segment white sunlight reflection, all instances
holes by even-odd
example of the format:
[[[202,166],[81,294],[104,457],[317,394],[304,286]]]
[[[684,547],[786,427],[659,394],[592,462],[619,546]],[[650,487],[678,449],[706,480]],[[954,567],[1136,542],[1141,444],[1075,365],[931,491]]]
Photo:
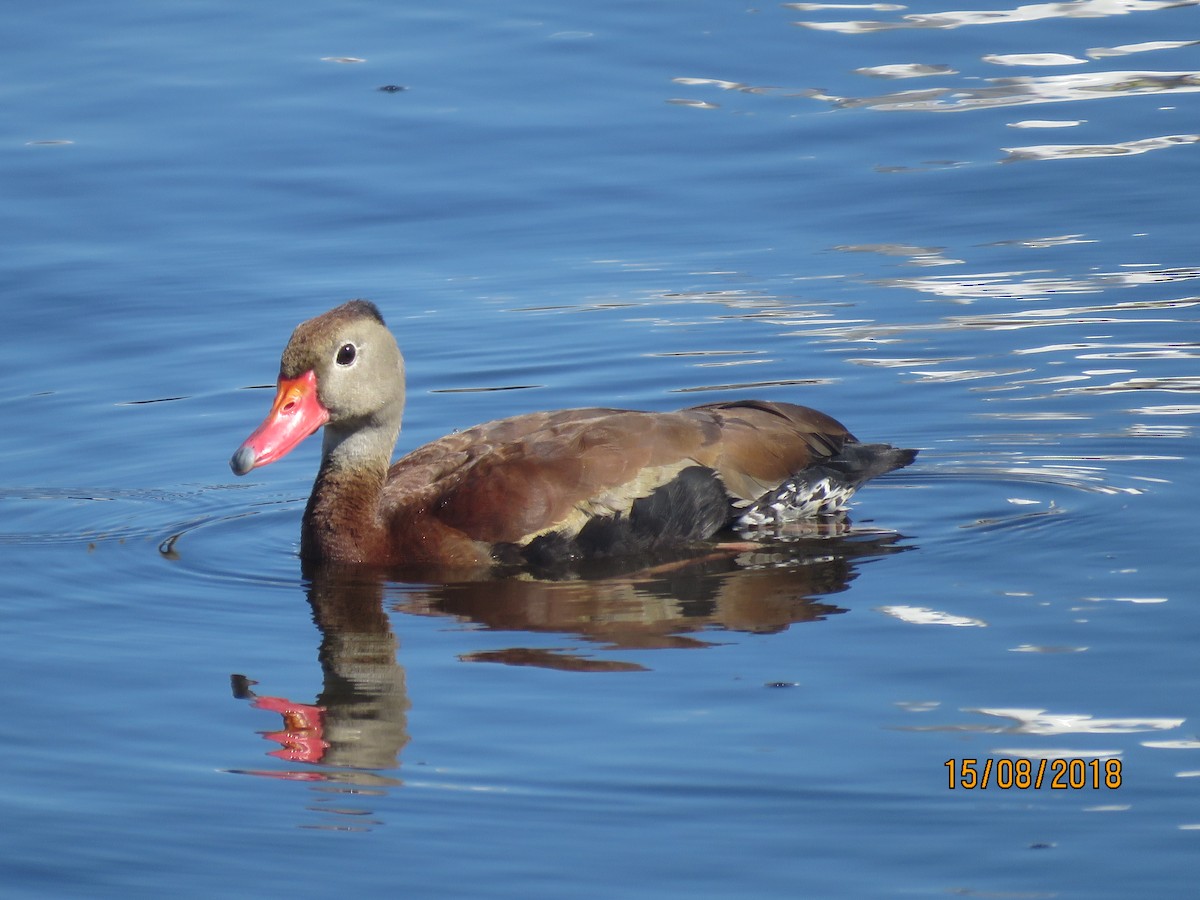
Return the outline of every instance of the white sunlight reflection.
[[[870,108],[884,111],[959,112],[979,109],[1153,94],[1200,92],[1200,71],[1117,71],[985,79],[987,86],[978,88],[954,87],[936,87],[869,97],[845,97],[814,91],[809,95],[840,108]]]
[[[1131,733],[1179,728],[1185,722],[1185,718],[1099,718],[1083,714],[1055,714],[1043,709],[1001,708],[980,708],[963,711],[1011,720],[1011,725],[990,730],[1014,733],[1044,735]]]
[[[1070,2],[1028,4],[1011,9],[951,11],[923,14],[910,14],[902,16],[898,22],[873,21],[813,22],[804,20],[794,24],[816,30],[855,34],[889,30],[919,28],[952,29],[964,26],[1027,22],[1056,18],[1094,18],[1160,10],[1195,5],[1199,0],[1070,0]],[[788,7],[805,11],[838,8],[811,4],[784,4]]]
[[[878,611],[911,624],[926,625],[937,625],[959,627],[986,627],[987,623],[980,619],[955,615],[945,612],[923,607],[900,605],[879,606]]]

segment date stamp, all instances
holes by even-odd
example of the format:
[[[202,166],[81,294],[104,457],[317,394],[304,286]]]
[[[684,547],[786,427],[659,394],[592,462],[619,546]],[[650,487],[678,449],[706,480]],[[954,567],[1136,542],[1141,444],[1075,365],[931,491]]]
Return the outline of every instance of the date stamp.
[[[1048,788],[1054,790],[1116,790],[1122,786],[1122,761],[1115,758],[1053,758],[1049,759],[1007,758],[991,759],[953,758],[945,761],[944,765],[948,771],[948,786],[950,790],[979,790],[991,788],[1024,790]]]

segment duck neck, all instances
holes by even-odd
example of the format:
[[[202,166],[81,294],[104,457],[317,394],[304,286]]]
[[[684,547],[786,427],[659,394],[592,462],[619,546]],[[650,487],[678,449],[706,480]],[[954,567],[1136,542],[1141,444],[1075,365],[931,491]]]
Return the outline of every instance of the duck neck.
[[[399,430],[399,421],[367,424],[354,429],[343,429],[325,426],[321,466],[305,511],[301,539],[301,558],[310,561],[366,562],[378,558],[379,546],[387,539],[381,499],[392,452]]]

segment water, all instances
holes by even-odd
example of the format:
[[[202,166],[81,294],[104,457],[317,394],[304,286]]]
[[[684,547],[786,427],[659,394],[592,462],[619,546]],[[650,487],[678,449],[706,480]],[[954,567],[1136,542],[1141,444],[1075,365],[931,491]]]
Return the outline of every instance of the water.
[[[0,866],[6,896],[321,895],[344,888],[363,896],[1182,896],[1191,892],[1199,819],[1193,566],[1197,392],[1196,120],[1200,62],[1195,4],[1136,0],[980,7],[687,4],[477,4],[443,4],[62,4],[13,17],[3,96],[4,357],[0,553],[5,619],[4,805],[12,825]],[[355,295],[376,300],[398,336],[410,369],[403,448],[485,419],[536,409],[608,403],[660,410],[739,395],[799,401],[830,411],[863,438],[924,448],[916,466],[872,485],[855,501],[853,538],[798,541],[789,552],[632,581],[450,585],[302,578],[294,551],[317,446],[236,482],[226,460],[267,409],[278,354],[294,323]],[[949,789],[947,759],[1120,760],[1120,788]]]

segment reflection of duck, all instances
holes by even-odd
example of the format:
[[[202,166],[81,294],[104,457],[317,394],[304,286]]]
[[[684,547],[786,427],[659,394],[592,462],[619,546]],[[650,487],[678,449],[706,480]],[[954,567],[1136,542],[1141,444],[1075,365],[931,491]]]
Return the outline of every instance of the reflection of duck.
[[[589,576],[553,581],[514,577],[418,586],[386,581],[381,571],[341,565],[309,565],[308,597],[321,638],[318,654],[323,674],[323,690],[311,703],[257,694],[245,676],[233,676],[235,696],[283,717],[282,727],[263,736],[282,747],[269,754],[288,763],[305,763],[310,767],[286,770],[254,770],[251,774],[298,781],[384,787],[400,783],[377,770],[395,769],[408,739],[409,697],[389,611],[468,620],[494,631],[560,634],[620,649],[699,648],[710,644],[694,634],[718,630],[773,634],[801,622],[815,622],[846,610],[812,598],[845,590],[861,561],[905,550],[897,534],[854,534],[846,536],[801,539],[750,552],[709,551],[635,570],[617,560],[592,565]],[[593,672],[641,670],[644,665],[592,653],[541,647],[512,647],[461,657],[465,660]]]
[[[325,426],[321,467],[303,519],[301,554],[307,561],[475,567],[638,552],[702,540],[731,525],[768,526],[839,510],[864,481],[912,462],[916,451],[858,442],[840,423],[820,412],[791,404],[750,401],[709,404],[671,413],[586,409],[530,414],[493,422],[436,440],[387,466],[399,431],[405,398],[402,356],[376,307],[365,301],[352,301],[298,326],[283,353],[275,403],[269,416],[231,458],[237,475],[280,458],[318,428]]]
[[[589,570],[589,577],[555,581],[510,578],[437,585],[403,593],[396,609],[413,614],[454,616],[496,631],[558,633],[621,649],[706,647],[709,641],[695,635],[716,630],[773,634],[798,623],[818,621],[846,610],[817,598],[843,591],[854,578],[859,561],[905,550],[894,533],[800,540],[753,552],[713,552],[633,572],[615,572],[613,564]],[[603,671],[641,668],[636,664],[557,650],[510,648],[473,654],[469,660],[576,670]]]
[[[234,696],[251,700],[254,706],[283,716],[283,729],[263,735],[283,748],[269,754],[285,761],[318,764],[343,769],[336,773],[259,772],[255,773],[298,780],[331,780],[360,784],[372,783],[373,778],[349,770],[396,768],[400,751],[408,741],[407,716],[409,704],[404,671],[397,661],[397,641],[382,605],[383,588],[379,579],[316,573],[307,591],[313,615],[322,637],[318,654],[323,672],[323,690],[312,703],[302,703],[280,697],[260,696],[250,688],[255,683],[243,676],[233,675]]]

